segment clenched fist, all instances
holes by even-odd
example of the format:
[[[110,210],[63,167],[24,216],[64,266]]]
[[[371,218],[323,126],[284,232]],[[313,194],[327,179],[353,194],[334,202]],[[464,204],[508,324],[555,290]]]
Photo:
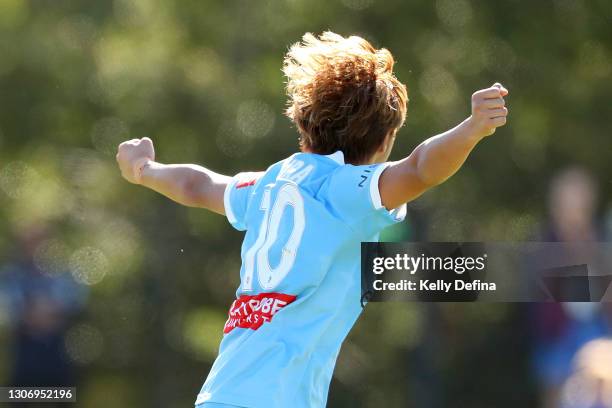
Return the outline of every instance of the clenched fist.
[[[152,140],[147,137],[140,139],[134,139],[121,143],[118,147],[118,151],[116,158],[123,177],[128,181],[135,184],[139,184],[141,181],[141,175],[142,169],[149,161],[153,161],[155,158],[155,153]]]
[[[491,135],[495,132],[496,128],[505,125],[508,113],[508,109],[505,106],[505,102],[504,97],[508,94],[508,90],[498,83],[495,83],[492,87],[475,92],[472,96],[471,102],[472,104],[472,112],[469,120],[474,128],[475,133],[480,137],[485,137]]]

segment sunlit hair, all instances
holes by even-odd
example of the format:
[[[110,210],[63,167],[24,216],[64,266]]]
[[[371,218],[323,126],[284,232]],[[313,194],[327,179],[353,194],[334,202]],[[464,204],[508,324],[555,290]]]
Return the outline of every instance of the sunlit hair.
[[[355,36],[346,38],[332,32],[325,32],[318,37],[308,33],[303,36],[302,41],[292,45],[284,59],[283,71],[287,78],[288,107],[285,114],[296,124],[301,137],[300,141],[302,148],[320,154],[330,154],[339,150],[343,152],[347,163],[358,164],[366,162],[382,144],[386,136],[403,125],[406,114],[408,97],[406,88],[393,74],[394,58],[386,48],[376,49],[365,39]]]

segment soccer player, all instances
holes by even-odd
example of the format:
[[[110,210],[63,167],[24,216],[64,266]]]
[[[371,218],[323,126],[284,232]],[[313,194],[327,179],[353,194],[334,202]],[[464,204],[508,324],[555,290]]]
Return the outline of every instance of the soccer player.
[[[307,408],[325,406],[330,381],[341,344],[361,312],[360,241],[377,241],[381,229],[404,219],[407,203],[452,176],[462,165],[477,144],[507,122],[504,97],[509,93],[500,83],[476,92],[471,97],[471,115],[451,130],[425,140],[401,161],[387,162],[397,134],[405,119],[408,99],[406,87],[393,75],[394,60],[389,50],[376,48],[358,36],[344,37],[328,31],[317,37],[309,33],[290,48],[285,58],[283,70],[287,78],[288,107],[286,113],[297,128],[300,136],[300,151],[260,172],[248,172],[229,177],[193,164],[163,164],[156,162],[153,144],[149,138],[133,139],[119,145],[117,159],[122,175],[130,182],[150,188],[183,205],[204,208],[225,216],[234,228],[246,232],[241,253],[240,285],[230,309],[218,355],[196,401],[198,407]]]

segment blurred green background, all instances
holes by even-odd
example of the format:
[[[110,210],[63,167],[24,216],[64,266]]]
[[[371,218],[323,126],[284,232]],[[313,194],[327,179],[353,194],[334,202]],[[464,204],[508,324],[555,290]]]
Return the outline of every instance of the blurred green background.
[[[122,181],[114,161],[115,146],[124,139],[147,136],[155,141],[159,162],[195,162],[226,174],[263,169],[297,150],[297,133],[283,114],[285,103],[281,66],[284,51],[305,32],[334,31],[344,35],[358,34],[395,54],[397,77],[408,85],[410,100],[406,125],[400,132],[392,159],[400,159],[425,138],[452,127],[468,115],[471,92],[499,81],[508,88],[509,124],[477,148],[465,167],[450,181],[411,204],[408,222],[386,233],[386,240],[532,240],[547,220],[549,182],[557,172],[570,165],[579,165],[593,175],[598,196],[594,218],[603,229],[612,194],[612,103],[612,2],[605,0],[506,1],[294,0],[243,1],[179,0],[0,0],[0,286],[0,362],[0,384],[11,382],[19,331],[29,315],[16,313],[10,287],[11,265],[31,265],[46,278],[75,280],[79,297],[62,319],[61,344],[78,378],[78,407],[190,407],[216,353],[226,315],[238,283],[240,235],[221,217],[202,210],[183,208],[158,195]],[[331,389],[329,407],[411,407],[415,406],[498,407],[537,406],[543,400],[531,363],[529,309],[508,304],[370,304],[343,347]]]

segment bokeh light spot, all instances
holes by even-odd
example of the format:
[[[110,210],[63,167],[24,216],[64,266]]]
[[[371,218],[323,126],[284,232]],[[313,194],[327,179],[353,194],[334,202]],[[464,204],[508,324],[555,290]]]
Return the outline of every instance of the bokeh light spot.
[[[470,22],[472,18],[472,8],[470,3],[466,0],[438,0],[436,3],[436,12],[441,22],[447,27],[451,29],[455,29],[462,28]]]
[[[263,102],[258,100],[248,100],[239,105],[237,112],[236,122],[239,130],[247,137],[256,139],[267,135],[273,128],[275,120],[274,112],[270,106]]]
[[[422,94],[427,101],[438,108],[444,108],[446,107],[455,101],[458,95],[458,87],[453,75],[441,67],[439,66],[433,65],[424,72],[419,82],[419,87]]]
[[[80,324],[71,328],[67,333],[65,339],[65,348],[70,359],[79,364],[86,365],[92,363],[101,355],[104,345],[102,334],[98,329],[88,324]]]
[[[211,85],[217,84],[222,75],[222,63],[217,55],[213,50],[206,48],[202,48],[190,54],[182,60],[182,64],[185,75],[191,85],[201,88],[205,88]]]
[[[55,239],[45,241],[36,248],[34,255],[34,262],[36,267],[42,272],[51,276],[55,276],[68,271],[68,257],[69,251],[66,245],[60,241]]]
[[[10,197],[14,199],[22,198],[27,192],[28,188],[32,186],[38,176],[35,170],[33,169],[24,162],[19,161],[15,161],[7,164],[0,172],[0,188]]]
[[[83,247],[74,252],[70,258],[69,264],[70,270],[76,281],[85,285],[93,285],[102,281],[108,271],[108,261],[103,252],[96,248],[92,247]]]

